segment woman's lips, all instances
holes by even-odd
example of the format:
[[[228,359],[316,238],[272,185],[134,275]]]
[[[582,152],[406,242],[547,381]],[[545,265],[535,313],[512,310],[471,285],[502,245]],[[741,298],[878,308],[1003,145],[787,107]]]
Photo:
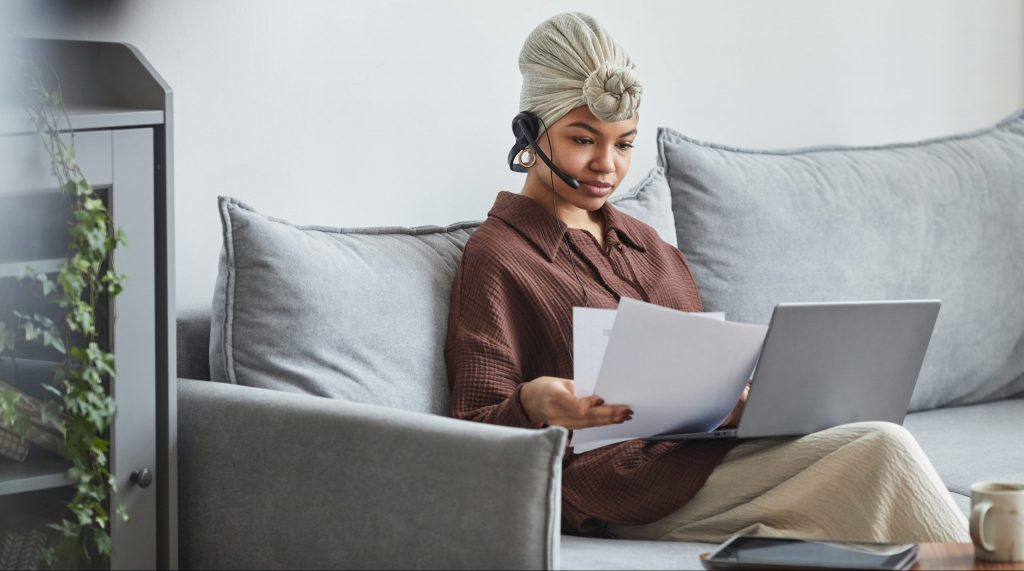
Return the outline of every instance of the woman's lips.
[[[580,181],[579,189],[588,194],[594,197],[600,197],[607,196],[613,187],[608,183],[600,183]]]

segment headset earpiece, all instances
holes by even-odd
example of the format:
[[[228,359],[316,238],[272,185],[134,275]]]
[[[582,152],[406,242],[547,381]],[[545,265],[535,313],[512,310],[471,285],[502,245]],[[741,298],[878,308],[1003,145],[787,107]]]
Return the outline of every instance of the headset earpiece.
[[[554,164],[539,147],[536,140],[540,130],[540,119],[530,111],[524,111],[517,114],[514,118],[512,124],[513,133],[517,139],[508,156],[508,162],[512,171],[525,173],[529,171],[526,168],[516,163],[515,159],[519,152],[528,146],[533,147],[535,154],[551,169],[553,173],[574,189],[579,189],[579,182],[565,173]]]
[[[508,155],[508,160],[511,170],[524,173],[528,172],[526,168],[516,162],[517,155],[525,148],[531,145],[539,133],[539,119],[532,112],[519,112],[512,121],[512,128],[516,141]]]

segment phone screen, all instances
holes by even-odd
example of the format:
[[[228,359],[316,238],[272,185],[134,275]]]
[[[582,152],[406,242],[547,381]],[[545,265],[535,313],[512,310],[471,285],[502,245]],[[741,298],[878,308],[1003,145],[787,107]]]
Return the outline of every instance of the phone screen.
[[[902,569],[916,558],[917,544],[895,544],[836,542],[742,536],[731,541],[716,552],[711,558],[716,561],[749,564],[866,569]]]

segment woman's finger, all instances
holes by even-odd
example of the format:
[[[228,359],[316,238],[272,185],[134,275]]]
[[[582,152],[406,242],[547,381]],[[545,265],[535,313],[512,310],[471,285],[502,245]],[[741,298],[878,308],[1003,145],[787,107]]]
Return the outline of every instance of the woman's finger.
[[[613,416],[622,415],[628,416],[633,414],[633,410],[629,406],[623,405],[603,405],[594,407],[588,410],[587,415],[609,415]]]
[[[575,429],[612,424],[622,422],[632,418],[628,411],[616,411],[604,410],[596,413],[591,409],[583,414],[574,414],[568,413],[550,416],[551,423]]]
[[[596,423],[599,425],[610,424],[623,421],[627,419],[631,418],[632,412],[628,407],[610,407],[605,406],[601,407],[596,407],[590,410],[585,417],[587,421]]]

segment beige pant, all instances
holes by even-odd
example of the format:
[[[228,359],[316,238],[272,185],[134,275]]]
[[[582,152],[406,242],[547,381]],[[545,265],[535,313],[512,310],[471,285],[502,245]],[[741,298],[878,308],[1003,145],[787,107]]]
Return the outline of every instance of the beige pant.
[[[901,426],[884,422],[864,422],[843,425],[798,438],[749,440],[735,447],[714,471],[700,491],[679,510],[654,523],[637,526],[611,525],[608,530],[620,538],[686,541],[721,542],[737,532],[767,536],[879,542],[970,542],[967,521],[951,498],[942,481],[913,436]]]

